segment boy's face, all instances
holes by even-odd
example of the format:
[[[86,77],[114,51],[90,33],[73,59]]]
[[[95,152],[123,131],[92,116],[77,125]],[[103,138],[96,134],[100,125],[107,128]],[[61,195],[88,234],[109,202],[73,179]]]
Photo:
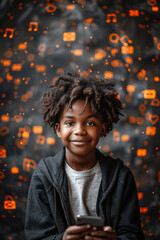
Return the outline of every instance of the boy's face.
[[[102,123],[101,116],[97,113],[93,113],[91,109],[90,103],[88,103],[86,108],[83,114],[81,114],[84,108],[85,101],[80,99],[73,103],[71,108],[67,109],[68,105],[65,106],[60,115],[59,121],[56,125],[56,131],[66,149],[66,159],[70,164],[72,160],[76,164],[85,163],[86,161],[95,160],[95,148],[97,144],[100,137],[104,136],[106,129],[105,123]]]

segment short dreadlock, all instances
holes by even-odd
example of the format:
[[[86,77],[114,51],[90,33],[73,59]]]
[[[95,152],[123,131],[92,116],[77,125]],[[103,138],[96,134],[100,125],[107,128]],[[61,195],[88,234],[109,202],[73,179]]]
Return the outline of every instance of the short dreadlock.
[[[113,129],[113,123],[117,123],[119,120],[119,115],[124,115],[121,113],[122,107],[121,101],[118,98],[114,88],[114,83],[94,77],[87,77],[89,78],[82,77],[77,73],[72,74],[68,72],[67,77],[61,76],[56,80],[54,84],[50,86],[50,90],[43,95],[42,103],[44,110],[43,114],[43,118],[46,124],[55,129],[55,124],[59,122],[59,117],[61,112],[67,103],[68,105],[68,109],[72,107],[72,103],[79,99],[85,99],[85,105],[83,110],[81,114],[84,112],[88,102],[91,104],[92,112],[100,112],[102,115],[102,122],[106,123],[107,129],[106,131],[107,133]]]

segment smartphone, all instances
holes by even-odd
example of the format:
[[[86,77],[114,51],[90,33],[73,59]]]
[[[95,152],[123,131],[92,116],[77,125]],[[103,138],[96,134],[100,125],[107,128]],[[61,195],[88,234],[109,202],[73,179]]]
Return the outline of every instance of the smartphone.
[[[95,216],[81,215],[77,215],[77,219],[76,223],[77,225],[90,224],[91,226],[95,226],[100,229],[102,229],[104,225],[104,219],[100,218],[102,217]]]

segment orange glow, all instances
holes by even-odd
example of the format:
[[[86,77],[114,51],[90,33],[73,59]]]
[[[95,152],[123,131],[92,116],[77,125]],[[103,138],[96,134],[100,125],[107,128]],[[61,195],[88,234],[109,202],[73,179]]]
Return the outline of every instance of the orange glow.
[[[147,149],[138,149],[137,152],[137,156],[140,157],[145,157],[147,154]]]
[[[9,115],[1,115],[1,121],[4,122],[9,122]]]
[[[74,49],[76,50],[71,50],[71,53],[75,56],[82,56],[83,54],[83,50],[81,49]]]
[[[105,56],[106,58],[107,53],[106,55],[106,52],[102,49],[99,48],[95,50],[95,52],[94,56],[96,60],[102,60]]]
[[[16,114],[17,115],[13,115],[15,116],[13,117],[16,123],[17,122],[18,123],[22,121],[23,120],[23,116]]]
[[[143,91],[144,97],[146,99],[152,99],[156,98],[156,90],[154,89],[147,89]]]
[[[125,134],[121,136],[121,140],[124,142],[126,142],[130,140],[130,136],[127,134]]]
[[[132,94],[135,90],[136,86],[134,85],[127,85],[126,88],[127,91]]]
[[[38,135],[37,140],[36,138],[36,143],[39,144],[43,145],[45,143],[45,139],[46,137],[42,135]]]
[[[138,192],[138,200],[142,200],[143,198],[143,192]]]
[[[21,71],[22,69],[22,64],[13,64],[12,67],[12,71]]]
[[[114,130],[113,131],[113,141],[115,142],[119,142],[120,140],[120,133],[118,131]]]
[[[119,35],[116,33],[111,33],[109,36],[109,40],[114,43],[118,43],[119,39]]]
[[[93,21],[94,19],[91,17],[86,19],[85,18],[84,23],[86,25],[90,25]]]
[[[14,166],[14,167],[11,168],[11,173],[14,174],[19,174],[19,168]]]
[[[113,23],[117,22],[117,17],[115,13],[109,13],[111,14],[107,14],[107,18],[106,22],[108,23],[113,22]]]
[[[52,13],[56,11],[57,7],[55,5],[51,4],[47,4],[46,9],[47,12]]]
[[[9,128],[6,126],[2,126],[4,127],[0,127],[0,136],[6,136],[9,132]]]
[[[16,203],[13,198],[12,196],[8,195],[6,195],[5,198],[4,205],[4,209],[16,209]]]
[[[35,65],[36,71],[37,72],[45,72],[46,70],[46,65],[36,65],[38,64]]]
[[[132,46],[122,46],[121,49],[121,53],[124,54],[133,54],[134,52],[134,47]]]
[[[135,16],[133,17],[139,16],[139,10],[136,9],[132,10],[134,9],[130,10],[129,11],[129,16]]]
[[[74,4],[68,4],[66,7],[67,10],[74,10],[75,8]]]
[[[76,33],[74,32],[64,32],[63,35],[63,41],[75,41],[76,37]]]
[[[46,140],[46,143],[49,145],[54,145],[56,142],[55,138],[48,137]]]
[[[27,42],[23,42],[25,43],[19,43],[18,45],[18,49],[21,50],[25,50],[27,47]]]
[[[140,213],[142,214],[143,213],[147,213],[148,211],[148,207],[140,207]]]
[[[109,71],[105,71],[104,74],[104,78],[107,79],[113,79],[114,74],[112,73],[114,72]]]
[[[24,158],[23,161],[23,171],[25,171],[29,172],[31,168],[32,169],[35,169],[36,165],[36,162],[34,160],[26,158]]]
[[[43,132],[43,127],[41,126],[33,126],[33,129],[32,130],[34,134],[42,134]]]
[[[31,30],[35,31],[38,31],[38,22],[29,22],[29,26],[28,31],[33,31]]]
[[[6,150],[4,146],[0,146],[0,158],[6,158]]]
[[[9,32],[9,38],[13,38],[14,30],[15,29],[10,28],[6,28],[5,31],[4,35],[3,36],[3,37],[7,37],[8,35]]]
[[[11,60],[7,59],[3,59],[5,60],[1,60],[2,63],[4,67],[9,67],[11,64]]]
[[[151,135],[152,136],[156,135],[156,127],[152,126],[154,127],[150,126],[148,126],[146,129],[146,135]]]

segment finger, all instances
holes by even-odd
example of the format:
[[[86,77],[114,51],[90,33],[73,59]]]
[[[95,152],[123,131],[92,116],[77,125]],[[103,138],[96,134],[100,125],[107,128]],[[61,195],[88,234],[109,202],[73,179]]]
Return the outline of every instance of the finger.
[[[96,237],[109,238],[113,239],[116,235],[116,233],[115,232],[111,232],[100,230],[102,231],[93,231],[91,232],[91,236]]]
[[[87,224],[88,225],[84,225],[76,226],[78,225],[72,226],[70,227],[66,230],[68,234],[71,234],[80,233],[88,230],[91,229],[91,226]]]
[[[103,229],[105,231],[111,232],[115,232],[115,230],[110,226],[104,226]]]

